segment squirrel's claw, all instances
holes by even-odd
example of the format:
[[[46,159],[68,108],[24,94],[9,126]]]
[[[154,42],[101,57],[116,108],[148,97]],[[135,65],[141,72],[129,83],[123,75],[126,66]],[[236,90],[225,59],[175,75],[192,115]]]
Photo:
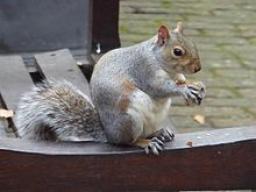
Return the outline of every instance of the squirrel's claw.
[[[205,96],[206,92],[205,85],[201,82],[197,82],[187,85],[188,89],[190,90],[191,94],[193,94],[196,99],[194,103],[198,104],[199,105],[200,105],[202,101]]]
[[[196,102],[196,96],[193,94],[192,93],[190,89],[189,89],[187,86],[183,88],[181,92],[188,106],[189,105],[191,104],[191,102],[194,103]]]
[[[162,141],[157,137],[153,137],[148,144],[144,149],[147,155],[148,154],[152,152],[155,155],[159,155],[159,152],[164,150],[164,142]]]
[[[169,130],[166,130],[167,135],[166,133],[165,138],[165,142],[170,142],[174,140],[175,134]]]
[[[200,95],[200,92],[196,90],[192,90],[191,93],[195,96],[196,100],[195,98],[195,103],[199,105],[201,104],[202,99]]]
[[[164,146],[166,142],[169,142],[173,140],[174,138],[174,134],[170,131],[166,129],[162,129],[160,133],[156,136],[153,137],[148,144],[144,149],[145,149],[146,154],[149,154],[151,152],[155,155],[159,155],[159,152],[164,150]]]
[[[195,91],[191,90],[189,90],[189,92],[188,97],[189,97],[188,102],[191,103],[189,101],[192,101],[192,103],[198,103],[197,97],[197,93]]]
[[[193,103],[198,104],[196,105],[200,105],[204,97],[205,93],[205,88],[203,87],[196,87],[192,84],[187,86],[187,90],[186,88],[183,95],[185,99],[187,104],[189,105]]]
[[[150,140],[153,142],[155,142],[162,146],[164,146],[164,141],[160,140],[158,137],[154,137]]]
[[[163,144],[169,142],[173,141],[175,136],[173,132],[171,132],[173,131],[167,128],[165,128],[158,130],[155,134],[154,132],[154,137],[151,139],[155,139],[156,138],[162,142]]]
[[[164,150],[164,144],[159,138],[155,137],[151,138],[153,139],[139,139],[133,144],[136,146],[140,147],[144,149],[146,154],[153,153],[154,155],[158,155],[159,153],[159,152]]]
[[[147,155],[148,154],[151,152],[155,155],[159,155],[159,152],[164,150],[164,147],[162,146],[158,143],[154,141],[151,141],[144,149]]]
[[[158,136],[164,143],[173,141],[175,136],[174,133],[166,129],[163,129],[162,133]]]

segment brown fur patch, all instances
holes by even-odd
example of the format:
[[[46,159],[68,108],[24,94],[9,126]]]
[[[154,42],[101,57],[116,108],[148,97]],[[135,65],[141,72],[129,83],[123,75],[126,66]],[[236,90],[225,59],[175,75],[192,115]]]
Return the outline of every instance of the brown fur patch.
[[[145,139],[139,138],[139,139],[135,141],[134,145],[138,147],[145,148],[147,145],[148,147],[148,145],[151,141],[149,139]]]
[[[135,85],[128,80],[125,80],[122,85],[123,90],[122,93],[122,94],[119,100],[118,101],[118,105],[117,105],[120,110],[120,111],[125,112],[127,111],[130,101],[129,96],[136,88]]]

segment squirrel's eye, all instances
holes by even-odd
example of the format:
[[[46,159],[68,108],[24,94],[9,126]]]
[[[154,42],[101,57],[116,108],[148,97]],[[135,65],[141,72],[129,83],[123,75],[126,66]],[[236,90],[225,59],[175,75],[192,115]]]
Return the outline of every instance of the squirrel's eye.
[[[173,52],[175,56],[177,56],[178,57],[183,55],[183,51],[182,50],[178,48],[174,48]]]

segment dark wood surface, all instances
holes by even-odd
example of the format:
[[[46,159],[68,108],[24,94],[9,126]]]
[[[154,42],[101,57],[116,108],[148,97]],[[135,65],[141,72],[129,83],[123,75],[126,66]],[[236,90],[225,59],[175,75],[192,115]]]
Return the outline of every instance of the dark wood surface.
[[[30,90],[33,85],[32,79],[30,78],[29,74],[26,69],[22,59],[20,56],[1,56],[0,59],[0,92],[6,105],[8,109],[15,110],[15,108],[19,99],[24,92]]]
[[[1,169],[0,176],[0,182],[1,190],[6,191],[24,191],[24,186],[27,191],[107,191],[160,191],[183,190],[208,190],[241,189],[256,189],[256,152],[256,127],[249,127],[247,128],[234,128],[203,132],[183,134],[178,135],[173,143],[167,146],[167,150],[158,156],[146,155],[140,149],[117,147],[104,144],[84,143],[38,143],[17,139],[0,139],[0,165]],[[192,148],[187,143],[188,141],[192,142]]]
[[[80,70],[70,52],[68,49],[62,49],[64,50],[60,50],[53,52],[49,52],[35,55],[36,63],[38,64],[41,71],[47,79],[63,80],[64,79],[70,82],[78,88],[83,92],[87,94],[89,93],[89,86],[87,81],[85,77]]]
[[[119,0],[104,0],[106,1],[98,0],[93,0],[93,15],[92,36],[92,51],[95,52],[97,44],[100,43],[101,47],[101,51],[104,52],[111,50],[115,48],[120,47],[120,41],[118,29],[119,15]]]
[[[35,153],[47,155],[111,155],[109,154],[115,155],[122,154],[139,153],[143,150],[137,148],[125,147],[116,147],[116,146],[98,143],[88,142],[43,142],[28,140],[8,138],[2,138],[0,141],[0,150],[10,150],[20,152],[31,153]],[[251,127],[244,127],[234,128],[218,129],[209,131],[195,132],[191,133],[177,134],[175,138],[175,141],[167,145],[165,149],[169,150],[187,149],[191,148],[190,144],[188,142],[192,143],[192,148],[199,147],[210,146],[240,142],[242,141],[255,140],[256,138],[256,125]]]

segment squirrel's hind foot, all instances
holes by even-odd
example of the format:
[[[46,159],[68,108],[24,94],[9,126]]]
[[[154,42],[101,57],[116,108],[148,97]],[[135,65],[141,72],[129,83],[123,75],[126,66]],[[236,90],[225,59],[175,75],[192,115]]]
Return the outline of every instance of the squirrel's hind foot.
[[[154,135],[153,139],[155,137],[162,141],[163,143],[167,143],[170,142],[174,140],[175,135],[171,129],[165,128],[167,129],[161,129],[159,130],[155,133],[154,133],[153,137]]]
[[[150,139],[138,139],[135,143],[135,145],[139,147],[144,149],[146,154],[154,153],[152,154],[156,155],[159,155],[160,152],[164,150],[164,142],[162,142],[159,138],[155,137],[154,137]]]
[[[148,154],[152,153],[155,155],[159,155],[160,152],[163,151],[166,143],[173,141],[175,136],[172,130],[170,129],[161,129],[152,135],[150,138],[146,139],[138,139],[135,143],[135,145],[144,149],[146,154]]]

